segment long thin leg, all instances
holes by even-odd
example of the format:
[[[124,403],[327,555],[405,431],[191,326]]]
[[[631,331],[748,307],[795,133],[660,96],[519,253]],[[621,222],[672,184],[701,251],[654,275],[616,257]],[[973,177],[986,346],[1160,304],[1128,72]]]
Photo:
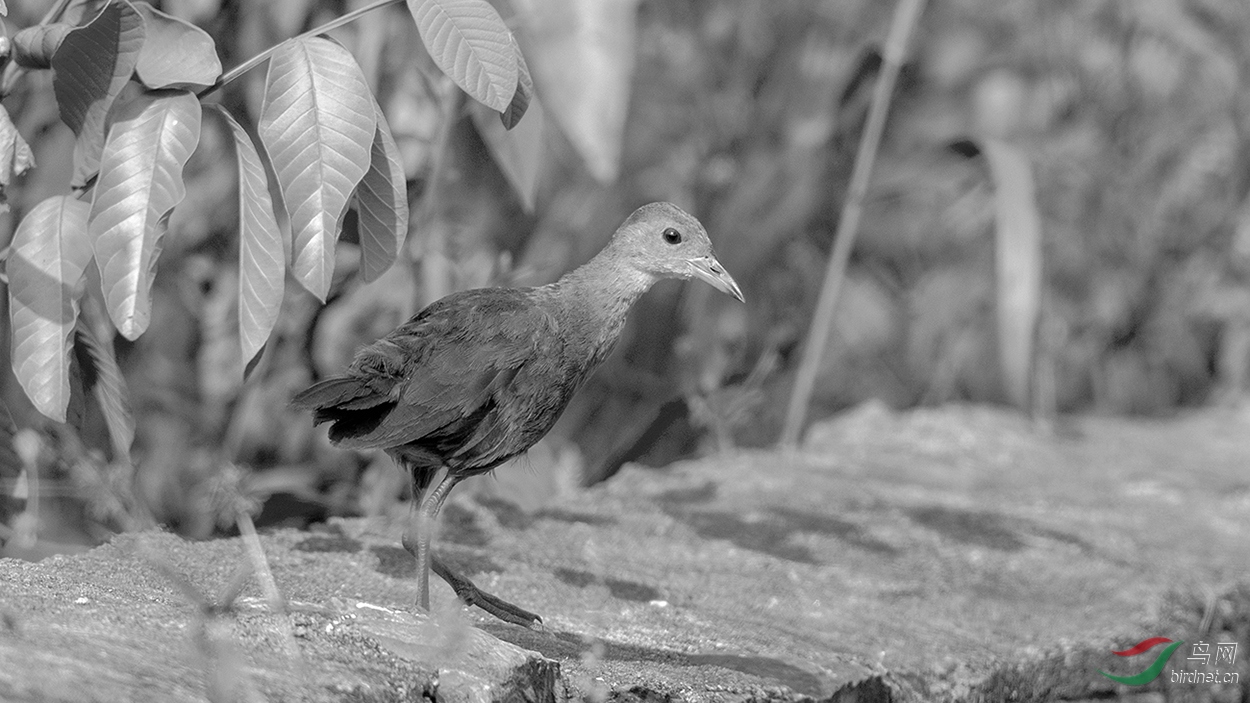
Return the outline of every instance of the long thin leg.
[[[419,494],[414,496],[410,506],[410,514],[402,538],[402,544],[407,551],[415,557],[417,566],[418,605],[428,611],[429,606],[428,593],[428,571],[422,568],[422,552],[421,541],[425,531],[419,529],[421,496]],[[427,546],[424,553],[428,555],[429,551]]]
[[[432,537],[435,520],[451,489],[463,479],[449,472],[432,490],[428,490],[429,474],[421,474],[407,467],[413,477],[413,498],[409,520],[402,539],[403,545],[417,559],[418,605],[428,612],[430,607],[429,573],[431,569],[452,587],[460,600],[468,605],[475,605],[501,620],[540,631],[542,621],[539,616],[481,590],[467,578],[453,571],[432,553]]]
[[[481,590],[467,578],[453,571],[435,555],[431,554],[431,566],[435,573],[451,586],[461,601],[468,605],[478,607],[500,620],[536,630],[542,631],[542,619],[537,615]]]
[[[430,608],[429,591],[429,576],[431,557],[432,531],[438,514],[450,491],[463,478],[449,471],[447,475],[433,489],[423,496],[414,496],[413,508],[409,518],[409,523],[403,537],[403,545],[415,555],[418,583],[418,605],[428,612]]]

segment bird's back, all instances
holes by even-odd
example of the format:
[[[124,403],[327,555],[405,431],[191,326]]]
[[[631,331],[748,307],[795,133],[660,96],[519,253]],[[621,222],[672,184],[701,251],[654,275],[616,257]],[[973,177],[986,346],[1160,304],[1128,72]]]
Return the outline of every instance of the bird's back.
[[[528,449],[550,429],[587,373],[594,355],[578,342],[577,325],[568,318],[567,307],[547,288],[485,288],[454,294],[436,302],[385,337],[360,350],[344,376],[321,381],[294,398],[294,405],[314,410],[316,423],[331,422],[330,439],[342,447],[382,448],[404,456],[447,465],[465,472],[485,471]]]

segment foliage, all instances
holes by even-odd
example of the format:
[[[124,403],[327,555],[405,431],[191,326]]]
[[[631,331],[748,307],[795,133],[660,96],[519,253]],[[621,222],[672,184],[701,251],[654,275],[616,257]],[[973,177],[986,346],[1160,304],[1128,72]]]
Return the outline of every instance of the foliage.
[[[103,303],[119,333],[133,341],[146,330],[151,318],[150,294],[169,218],[186,193],[182,171],[200,139],[201,99],[224,85],[214,43],[206,33],[143,2],[111,1],[80,26],[54,22],[21,31],[14,38],[16,65],[30,69],[51,66],[60,115],[75,134],[76,181],[91,205],[87,218],[63,216],[65,196],[54,196],[21,225],[27,247],[60,246],[55,258],[74,263],[38,270],[65,291],[75,291],[84,275],[90,253],[99,270]],[[316,36],[299,36],[267,52],[268,68],[258,132],[273,169],[289,219],[293,277],[322,301],[330,289],[341,220],[352,199],[365,202],[361,242],[367,277],[375,277],[392,264],[407,230],[407,200],[404,179],[397,177],[399,156],[385,120],[354,57],[338,43]],[[412,0],[408,6],[439,68],[475,98],[516,122],[516,114],[506,116],[516,90],[532,83],[517,79],[517,46],[496,12],[482,0]],[[246,206],[240,209],[239,332],[244,362],[252,358],[270,335],[282,295],[283,264],[276,245],[284,234],[264,200],[253,197],[269,188],[255,151],[226,109],[220,111],[232,125]],[[53,365],[24,386],[37,408],[59,421],[69,400],[66,333],[46,342],[16,325],[12,336],[15,348],[31,348],[25,356],[52,359]],[[10,288],[16,308],[31,309],[43,292],[35,285]],[[19,280],[29,279],[28,257],[19,255],[10,262],[10,273]],[[73,325],[77,307],[73,301],[56,317],[61,327]],[[44,382],[45,374],[61,382]]]
[[[694,451],[773,442],[832,243],[894,2],[805,3],[500,0],[493,5],[509,33],[455,81],[457,53],[424,48],[442,37],[433,19],[465,4],[441,2],[423,31],[401,3],[367,13],[327,35],[293,36],[338,20],[322,3],[199,0],[159,4],[169,22],[131,2],[146,36],[136,58],[119,40],[109,62],[95,62],[73,109],[85,139],[61,122],[55,69],[6,70],[0,126],[0,181],[12,201],[14,233],[51,197],[90,203],[105,177],[89,180],[106,148],[101,130],[132,100],[207,90],[218,83],[212,57],[240,67],[280,46],[291,72],[249,71],[203,95],[198,143],[177,171],[187,194],[162,221],[173,194],[156,170],[125,178],[145,235],[118,245],[113,310],[93,251],[82,275],[70,263],[43,259],[23,271],[16,259],[62,246],[51,236],[33,250],[16,233],[9,250],[9,281],[47,293],[21,314],[36,325],[8,361],[25,369],[4,397],[19,428],[41,426],[21,384],[68,385],[68,426],[43,426],[45,451],[36,463],[65,483],[63,494],[96,497],[101,486],[132,491],[92,513],[111,530],[139,506],[186,534],[209,535],[225,466],[248,466],[240,490],[310,515],[375,509],[399,489],[387,462],[336,451],[285,403],[311,377],[340,370],[355,350],[441,294],[475,285],[545,283],[594,254],[619,218],[649,199],[674,200],[700,216],[749,301],[743,308],[693,287],[659,286],[640,302],[618,351],[576,397],[543,452],[584,457],[583,481],[601,480],[627,460],[661,464]],[[1245,394],[1250,346],[1250,226],[1245,131],[1250,13],[1236,0],[1027,4],[956,0],[928,4],[898,86],[816,389],[814,417],[877,396],[896,406],[957,400],[1029,402],[1048,411],[1154,412]],[[278,82],[312,91],[326,74],[369,91],[343,96],[341,123],[317,122],[319,157],[291,150],[283,177],[259,123],[296,138],[265,85]],[[11,3],[12,25],[33,33],[14,53],[46,56],[105,16],[121,32],[134,21],[120,5],[76,0],[41,30],[27,3]],[[77,353],[84,325],[112,352],[125,382],[134,416],[133,467],[119,459],[104,404],[110,383],[81,388],[93,356]],[[490,58],[512,55],[517,87],[501,113],[499,91],[513,73]],[[325,180],[297,181],[301,163],[336,164]],[[181,52],[175,62],[148,61],[159,35]],[[134,330],[150,307],[147,330],[133,342],[117,334],[117,316]],[[112,110],[102,111],[124,60],[133,60]],[[175,165],[179,143],[172,132],[162,143]],[[74,467],[100,466],[95,479]]]
[[[388,39],[398,0],[374,2],[269,47],[223,75],[217,40],[203,28],[142,1],[74,0],[55,3],[42,20],[13,34],[11,62],[4,67],[3,92],[19,94],[25,111],[39,112],[48,90],[37,74],[51,71],[51,104],[73,136],[72,177],[39,198],[21,197],[19,222],[7,259],[14,372],[33,408],[55,422],[68,422],[87,433],[93,416],[105,424],[110,447],[82,447],[89,462],[107,452],[127,466],[136,431],[127,385],[112,351],[116,334],[130,388],[145,386],[130,357],[148,357],[142,337],[156,321],[162,341],[171,339],[166,302],[179,288],[161,284],[157,265],[172,255],[182,279],[198,257],[187,233],[222,209],[222,187],[200,192],[196,186],[221,182],[222,164],[235,170],[237,215],[220,242],[238,253],[235,267],[213,269],[210,298],[194,317],[205,340],[198,350],[205,436],[190,443],[213,441],[222,447],[205,453],[207,479],[236,458],[253,394],[272,391],[266,380],[244,385],[244,373],[264,366],[265,348],[274,346],[290,279],[322,303],[356,278],[365,283],[381,278],[405,252],[412,177],[434,178],[464,103],[447,88],[453,84],[474,100],[473,119],[525,204],[533,207],[537,178],[534,155],[543,135],[528,125],[539,123],[534,81],[516,38],[496,9],[484,0],[407,0],[408,33],[373,45],[423,45],[425,52],[408,52],[405,65],[383,75],[366,39]],[[446,137],[432,146],[427,164],[413,163],[411,135],[396,138],[375,92],[383,77],[391,100],[401,94],[392,84],[416,75],[422,103],[438,106]],[[0,184],[7,188],[34,163],[30,149],[4,109]],[[162,422],[149,413],[150,397],[139,393],[139,431],[145,463],[160,458],[160,443],[150,441]],[[261,64],[268,66],[256,100],[242,100],[236,81]],[[374,37],[354,37],[340,27],[362,18]],[[39,469],[40,458],[32,454],[18,482]],[[278,12],[267,3],[250,3],[244,13]],[[344,250],[357,250],[359,263],[343,269]],[[616,168],[611,156],[595,161],[607,173]],[[435,189],[427,187],[424,208],[434,207]],[[535,3],[555,13],[563,0]],[[172,230],[179,241],[172,253],[165,244]],[[389,15],[382,23],[367,24],[369,15]],[[216,156],[222,151],[235,153],[228,165]],[[546,48],[545,65],[560,65]],[[84,309],[106,313],[88,321]],[[360,59],[344,46],[356,43]]]

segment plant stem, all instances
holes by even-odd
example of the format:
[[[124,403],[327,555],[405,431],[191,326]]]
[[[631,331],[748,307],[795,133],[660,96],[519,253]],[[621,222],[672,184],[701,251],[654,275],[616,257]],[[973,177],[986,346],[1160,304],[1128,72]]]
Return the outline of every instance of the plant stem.
[[[796,446],[806,420],[806,415],[821,361],[824,355],[849,257],[858,228],[864,201],[896,81],[905,56],[908,43],[926,0],[899,0],[883,52],[883,64],[874,91],[865,127],[862,133],[852,171],[847,199],[840,214],[836,237],[792,392],[780,443],[783,447],[792,448]]]
[[[197,94],[197,98],[202,98],[223,87],[270,58],[280,47],[288,41],[292,41],[324,34],[345,25],[374,10],[404,1],[402,0],[377,0],[376,2],[349,12],[316,28],[310,30],[278,44],[264,51],[232,69],[223,75],[216,83]]]

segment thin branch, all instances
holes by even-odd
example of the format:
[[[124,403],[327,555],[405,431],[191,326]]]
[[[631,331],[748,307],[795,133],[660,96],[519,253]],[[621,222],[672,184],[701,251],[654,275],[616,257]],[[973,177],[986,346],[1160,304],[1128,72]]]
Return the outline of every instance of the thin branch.
[[[239,510],[236,517],[236,524],[238,528],[252,567],[270,608],[271,614],[279,619],[288,654],[296,663],[304,674],[304,663],[299,646],[296,641],[289,610],[284,597],[279,590],[251,517],[246,511]]]
[[[216,83],[197,94],[197,98],[202,98],[232,82],[244,74],[267,60],[284,44],[288,41],[297,40],[316,36],[327,33],[347,24],[372,11],[384,7],[404,1],[402,0],[379,0],[371,4],[351,11],[318,27],[284,41],[264,51],[232,69],[223,75]]]
[[[781,446],[791,448],[796,446],[803,427],[820,364],[824,356],[850,253],[858,230],[863,204],[868,187],[895,85],[914,28],[924,7],[925,0],[899,0],[884,49],[881,73],[875,86],[866,124],[862,134],[852,171],[847,200],[840,214],[836,237],[792,392],[781,439]]]

